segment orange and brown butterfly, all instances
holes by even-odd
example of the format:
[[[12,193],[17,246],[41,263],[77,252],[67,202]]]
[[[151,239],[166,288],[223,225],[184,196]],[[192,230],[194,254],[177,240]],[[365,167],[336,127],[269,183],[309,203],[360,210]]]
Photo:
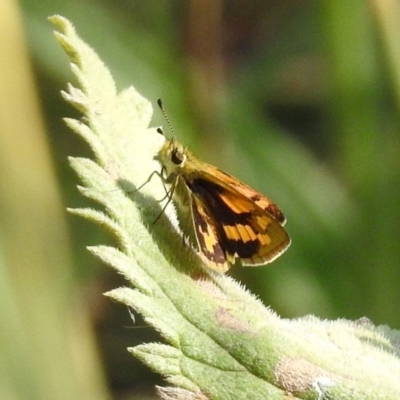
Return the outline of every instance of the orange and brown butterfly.
[[[156,157],[162,167],[162,177],[165,183],[170,185],[169,195],[179,209],[189,208],[193,225],[196,240],[202,257],[208,267],[220,272],[226,272],[238,259],[243,266],[259,266],[272,262],[284,252],[290,244],[290,239],[283,226],[286,220],[280,209],[268,198],[223,171],[196,158],[180,144],[174,140],[166,140]],[[165,115],[161,100],[157,100],[160,107]]]

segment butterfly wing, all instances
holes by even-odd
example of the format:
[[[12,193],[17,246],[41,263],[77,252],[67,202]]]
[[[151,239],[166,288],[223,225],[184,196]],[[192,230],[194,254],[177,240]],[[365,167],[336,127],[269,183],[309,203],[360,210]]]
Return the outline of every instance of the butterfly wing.
[[[230,175],[216,168],[211,165],[207,165],[207,167],[204,171],[204,175],[209,176],[215,176],[216,174],[215,169],[219,177],[220,185],[226,188],[229,187],[243,195],[245,197],[256,203],[259,207],[266,211],[276,219],[282,226],[286,223],[286,219],[282,212],[276,204],[271,200],[262,194],[258,192],[252,188],[244,184],[237,179]]]
[[[220,201],[236,214],[222,227],[228,239],[227,241],[226,250],[230,257],[235,258],[240,258],[242,265],[254,266],[261,265],[272,262],[284,252],[290,244],[290,239],[283,227],[274,217],[256,204],[251,200],[237,192],[225,190],[219,194]]]
[[[202,252],[212,265],[216,263],[216,258],[222,266],[223,258],[232,265],[238,257],[243,265],[253,266],[262,265],[271,262],[284,252],[290,243],[290,239],[282,226],[284,219],[283,215],[277,207],[279,220],[273,215],[260,206],[254,199],[255,194],[270,205],[274,204],[257,192],[251,189],[251,196],[247,197],[231,185],[222,183],[218,180],[209,176],[197,176],[186,182],[191,193],[191,201],[194,218],[194,227],[198,243]],[[218,258],[214,254],[214,250],[218,250]],[[234,184],[235,179],[228,175]]]
[[[200,254],[204,256],[210,266],[214,269],[220,272],[226,272],[229,268],[226,258],[225,253],[221,246],[219,236],[216,227],[216,223],[212,214],[207,209],[201,198],[195,195],[191,195],[191,208],[196,239],[200,250]]]

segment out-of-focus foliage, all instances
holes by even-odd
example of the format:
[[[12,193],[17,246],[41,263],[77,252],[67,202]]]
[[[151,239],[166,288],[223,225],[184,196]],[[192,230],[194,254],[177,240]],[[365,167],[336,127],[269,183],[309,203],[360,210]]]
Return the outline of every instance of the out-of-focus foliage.
[[[65,56],[50,33],[53,28],[46,18],[54,14],[64,15],[72,21],[80,34],[108,64],[120,88],[132,84],[148,98],[162,97],[180,141],[187,144],[197,155],[231,173],[271,197],[285,212],[293,242],[288,252],[270,267],[236,270],[232,273],[281,315],[289,317],[312,314],[327,318],[355,318],[366,316],[377,324],[385,323],[398,330],[400,322],[397,306],[400,302],[400,248],[399,244],[400,153],[399,116],[400,92],[399,31],[400,9],[396,0],[366,2],[361,0],[224,2],[218,1],[141,1],[81,0],[77,2],[54,0],[23,0],[20,4],[28,49],[36,78],[36,88],[48,131],[47,138],[53,152],[60,191],[67,206],[83,206],[84,202],[75,189],[76,179],[66,163],[66,156],[87,154],[87,147],[68,132],[61,121],[64,116],[76,116],[75,111],[62,102],[59,92],[72,77]],[[67,277],[68,285],[52,294],[63,307],[92,313],[111,386],[117,391],[138,393],[132,382],[153,383],[154,378],[125,352],[125,347],[154,335],[148,328],[125,329],[130,324],[126,310],[103,301],[99,293],[120,284],[85,252],[84,246],[106,242],[107,237],[81,220],[66,217],[72,241],[73,266]],[[36,147],[14,136],[18,140],[22,171],[36,170],[33,186],[45,190],[51,164],[42,170],[22,163],[31,156],[44,157]],[[7,246],[14,238],[4,227],[11,210],[2,205],[0,210],[3,259],[8,268]],[[65,251],[66,243],[40,242],[40,234],[37,242],[52,255]],[[33,290],[23,298],[16,294],[16,304],[20,307],[44,291],[32,284]],[[35,354],[27,353],[23,363],[25,373],[19,373],[18,363],[12,376],[26,377]],[[36,231],[30,218],[24,218],[17,227],[32,236]],[[40,202],[29,185],[14,195]],[[2,23],[1,44],[14,39],[8,23]],[[10,114],[10,98],[1,103],[1,119]],[[14,178],[3,156],[2,176]],[[154,125],[165,124],[160,113],[155,109]],[[13,290],[13,282],[4,275],[1,285]],[[76,291],[87,296],[87,302],[76,302]],[[17,113],[23,122],[29,112],[24,109]],[[57,227],[66,222],[49,217]],[[14,83],[22,99],[27,93]],[[9,135],[2,123],[0,135]],[[4,74],[4,63],[0,61],[0,74]],[[50,275],[54,265],[46,265]],[[7,181],[2,177],[2,192]],[[5,0],[0,7],[13,2]]]

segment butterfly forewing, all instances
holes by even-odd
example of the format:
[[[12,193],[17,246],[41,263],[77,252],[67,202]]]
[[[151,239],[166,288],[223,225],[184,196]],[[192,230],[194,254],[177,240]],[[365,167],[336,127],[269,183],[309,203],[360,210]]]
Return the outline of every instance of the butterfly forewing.
[[[206,165],[209,167],[204,171],[208,174],[213,174],[212,171],[214,169],[218,171],[218,175],[222,175],[224,179],[221,179],[221,185],[225,187],[231,187],[234,191],[238,192],[247,198],[254,202],[261,208],[266,211],[274,217],[282,226],[286,223],[286,219],[282,212],[277,205],[265,196],[258,192],[252,188],[244,184],[232,176],[210,165]]]

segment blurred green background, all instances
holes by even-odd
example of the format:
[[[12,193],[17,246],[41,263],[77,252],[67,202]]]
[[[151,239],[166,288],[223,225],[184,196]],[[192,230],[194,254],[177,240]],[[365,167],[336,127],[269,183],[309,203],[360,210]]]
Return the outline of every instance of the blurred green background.
[[[368,317],[375,323],[400,329],[400,123],[400,6],[398,0],[255,1],[251,2],[207,0],[181,2],[153,0],[81,0],[77,2],[62,0],[2,0],[0,7],[0,329],[0,399],[107,399],[154,398],[154,384],[163,382],[128,354],[125,347],[160,338],[137,317],[133,324],[126,309],[103,298],[102,293],[125,283],[88,254],[84,246],[113,242],[95,226],[66,214],[65,208],[90,204],[76,192],[77,179],[68,166],[67,155],[82,156],[90,154],[85,144],[67,130],[61,119],[80,115],[61,100],[60,92],[73,78],[66,57],[52,35],[53,26],[45,18],[58,13],[72,20],[79,34],[108,65],[120,89],[132,84],[151,101],[162,98],[179,138],[201,158],[229,172],[274,199],[288,216],[287,229],[293,240],[290,250],[270,267],[235,269],[231,273],[283,317],[291,318],[311,314],[327,319]],[[155,108],[154,125],[165,124],[161,113]]]

